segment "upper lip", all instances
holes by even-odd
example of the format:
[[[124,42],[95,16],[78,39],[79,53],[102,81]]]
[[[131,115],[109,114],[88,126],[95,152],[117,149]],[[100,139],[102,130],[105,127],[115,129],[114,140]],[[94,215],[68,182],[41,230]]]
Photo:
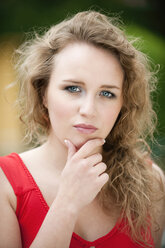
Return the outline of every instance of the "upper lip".
[[[97,129],[95,126],[87,124],[81,123],[73,126],[76,127],[85,128],[88,129]]]

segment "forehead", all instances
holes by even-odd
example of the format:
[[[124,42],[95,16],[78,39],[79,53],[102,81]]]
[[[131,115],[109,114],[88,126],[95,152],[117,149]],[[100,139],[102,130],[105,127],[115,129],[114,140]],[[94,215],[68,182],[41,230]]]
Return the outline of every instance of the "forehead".
[[[54,59],[56,62],[56,63],[61,61],[61,60],[65,58],[65,60],[71,58],[69,59],[73,62],[74,60],[81,59],[81,61],[86,60],[87,57],[90,57],[101,58],[108,61],[113,59],[113,62],[120,64],[120,63],[116,55],[107,49],[102,48],[86,42],[72,42],[65,46],[60,52],[55,55]],[[98,60],[97,62],[99,62]]]
[[[94,78],[103,81],[101,80],[115,79],[118,81],[123,81],[124,72],[117,57],[113,54],[105,49],[97,47],[93,45],[81,42],[73,43],[68,45],[61,51],[56,55],[55,55],[52,74],[56,75],[61,73],[61,76],[69,76]]]

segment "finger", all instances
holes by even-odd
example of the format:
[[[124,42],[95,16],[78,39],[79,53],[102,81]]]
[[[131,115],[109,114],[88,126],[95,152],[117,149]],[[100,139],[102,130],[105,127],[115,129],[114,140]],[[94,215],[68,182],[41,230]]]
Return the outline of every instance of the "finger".
[[[76,148],[72,142],[68,140],[64,140],[66,145],[68,149],[68,155],[67,159],[70,159],[76,152]]]
[[[76,152],[75,156],[77,156],[75,157],[79,159],[88,157],[95,148],[100,146],[101,147],[105,142],[105,140],[103,139],[93,139],[88,141]]]
[[[98,176],[102,176],[100,175],[105,172],[107,168],[107,165],[106,164],[102,162],[103,163],[100,163],[93,167],[93,169]]]
[[[97,179],[99,183],[103,185],[109,181],[109,175],[106,173],[102,173]]]
[[[99,153],[92,155],[85,159],[86,163],[90,166],[90,165],[92,166],[90,167],[95,166],[102,161],[102,155]]]

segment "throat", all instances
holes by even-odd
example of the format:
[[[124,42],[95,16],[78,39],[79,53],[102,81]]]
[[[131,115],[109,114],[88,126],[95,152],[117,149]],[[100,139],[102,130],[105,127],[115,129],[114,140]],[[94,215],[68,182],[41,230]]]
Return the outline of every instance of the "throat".
[[[40,147],[40,154],[42,154],[43,160],[43,161],[47,161],[46,162],[47,169],[49,164],[50,169],[53,168],[51,169],[55,168],[60,175],[65,166],[67,159],[67,148],[63,146],[58,147],[60,146],[52,145],[52,144],[50,140],[47,141],[47,142]]]

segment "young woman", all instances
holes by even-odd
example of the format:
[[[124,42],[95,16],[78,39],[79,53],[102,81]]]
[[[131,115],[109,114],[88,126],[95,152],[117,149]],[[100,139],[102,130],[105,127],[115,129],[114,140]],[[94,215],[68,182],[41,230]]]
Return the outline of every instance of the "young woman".
[[[20,101],[22,108],[21,118],[27,126],[27,135],[30,142],[35,142],[41,146],[20,154],[13,153],[0,159],[0,248],[51,248],[105,247],[117,248],[160,247],[161,238],[165,222],[164,210],[165,204],[164,175],[160,168],[151,161],[145,139],[153,135],[156,117],[152,107],[150,93],[154,90],[156,80],[154,74],[150,71],[147,57],[133,46],[133,41],[128,41],[123,32],[117,25],[113,19],[94,11],[81,12],[53,27],[41,36],[36,35],[34,40],[26,42],[17,52],[20,56],[17,64],[18,76],[20,83]]]

